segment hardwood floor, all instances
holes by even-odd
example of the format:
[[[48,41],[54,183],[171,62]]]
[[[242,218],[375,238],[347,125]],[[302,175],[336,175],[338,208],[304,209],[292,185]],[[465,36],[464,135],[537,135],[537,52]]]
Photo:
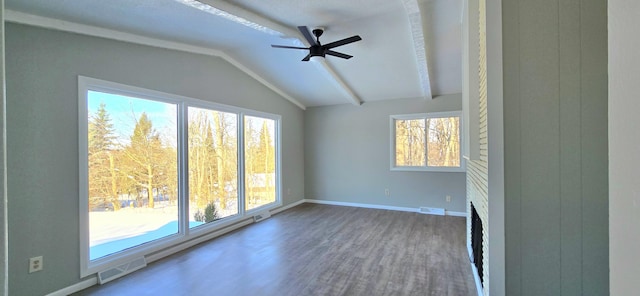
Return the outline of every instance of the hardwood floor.
[[[73,295],[279,295],[477,295],[465,244],[465,219],[460,217],[438,216],[383,210],[309,204],[303,204],[272,217],[153,263],[137,272],[101,286],[95,286]]]

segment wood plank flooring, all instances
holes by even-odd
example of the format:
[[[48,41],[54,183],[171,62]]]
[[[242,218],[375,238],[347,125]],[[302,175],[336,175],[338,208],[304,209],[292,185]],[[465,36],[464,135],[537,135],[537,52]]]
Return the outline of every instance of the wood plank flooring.
[[[309,204],[303,204],[272,217],[153,263],[137,272],[101,286],[95,286],[73,295],[231,295],[235,296],[308,295],[477,295],[465,244],[465,219],[460,217],[438,216],[383,210]]]

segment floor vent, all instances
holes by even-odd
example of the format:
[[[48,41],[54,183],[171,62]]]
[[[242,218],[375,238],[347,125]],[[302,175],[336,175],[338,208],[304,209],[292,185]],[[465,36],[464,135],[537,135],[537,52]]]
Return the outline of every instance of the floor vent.
[[[146,261],[144,257],[142,257],[132,261],[118,266],[98,273],[98,280],[99,284],[103,284],[145,267],[146,265]]]
[[[443,208],[436,208],[424,207],[420,207],[418,212],[421,213],[426,214],[439,215],[444,216],[445,214],[445,209]]]
[[[271,212],[267,210],[256,214],[255,216],[254,214],[254,222],[259,222],[268,218],[271,216],[270,213]]]

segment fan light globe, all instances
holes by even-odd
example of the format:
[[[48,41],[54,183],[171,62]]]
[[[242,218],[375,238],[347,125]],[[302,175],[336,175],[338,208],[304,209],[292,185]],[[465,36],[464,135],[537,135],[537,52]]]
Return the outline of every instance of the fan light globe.
[[[311,56],[310,59],[311,62],[320,63],[322,61],[323,57],[321,56]]]

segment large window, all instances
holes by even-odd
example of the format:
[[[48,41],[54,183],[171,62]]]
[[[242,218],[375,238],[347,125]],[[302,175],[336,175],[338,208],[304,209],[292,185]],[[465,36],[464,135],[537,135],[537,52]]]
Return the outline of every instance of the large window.
[[[439,113],[400,115],[391,115],[391,170],[438,171],[464,171],[460,149],[461,145],[460,130],[461,112],[443,112]]]
[[[238,139],[237,135],[238,125],[238,115],[233,113],[193,107],[188,107],[188,123],[189,197],[189,215],[190,227],[194,227],[238,214]]]
[[[131,96],[88,90],[87,95],[87,166],[89,226],[89,259],[94,260],[145,243],[178,233],[177,172],[177,136],[176,132],[177,104],[149,100]]]
[[[272,203],[276,200],[276,175],[275,128],[276,121],[270,119],[251,116],[245,116],[244,121],[244,140],[245,164],[245,191],[246,199],[245,208],[249,210]]]
[[[190,238],[236,222],[254,214],[280,205],[280,116],[202,101],[79,76],[80,201],[81,275],[85,276],[184,241]]]

